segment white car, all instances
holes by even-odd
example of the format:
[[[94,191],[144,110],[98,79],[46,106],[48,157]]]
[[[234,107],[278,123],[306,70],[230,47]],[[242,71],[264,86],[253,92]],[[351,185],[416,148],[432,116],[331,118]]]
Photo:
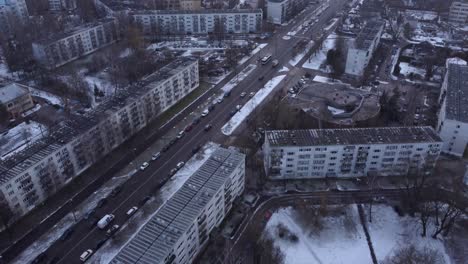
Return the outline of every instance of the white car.
[[[94,253],[93,250],[89,249],[87,250],[80,255],[80,259],[83,263],[84,262]]]
[[[207,109],[203,111],[201,115],[203,117],[207,116],[209,114],[209,110]]]
[[[127,217],[128,216],[130,216],[134,214],[138,209],[139,208],[135,206],[131,208],[126,212]]]
[[[242,92],[240,95],[241,99],[242,98],[246,96],[246,92]]]
[[[184,162],[180,162],[176,165],[177,169],[181,169],[185,164]]]
[[[224,97],[221,97],[216,100],[217,104],[221,104],[223,101]]]
[[[179,139],[183,137],[184,135],[184,131],[180,131],[177,135],[178,140]]]
[[[153,160],[153,161],[158,159],[161,155],[160,152],[156,152],[158,153],[153,154],[151,159]]]
[[[242,105],[237,105],[236,108],[237,112],[238,111],[242,108]]]
[[[149,166],[149,163],[148,162],[144,162],[140,167],[140,170],[143,171]]]
[[[249,95],[249,97],[254,97],[255,93],[256,92],[251,92]]]

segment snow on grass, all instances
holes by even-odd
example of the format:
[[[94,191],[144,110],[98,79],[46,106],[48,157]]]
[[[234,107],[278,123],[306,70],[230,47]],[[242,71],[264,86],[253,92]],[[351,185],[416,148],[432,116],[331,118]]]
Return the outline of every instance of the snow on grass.
[[[35,88],[29,87],[29,90],[32,96],[34,96],[42,98],[50,103],[50,104],[59,105],[63,107],[64,107],[64,104],[59,96],[53,94],[45,91],[40,90]]]
[[[229,82],[222,87],[221,90],[226,93],[227,92],[231,91],[234,87],[238,85],[238,83],[245,79],[248,76],[255,70],[257,66],[254,64],[250,64],[243,70],[238,74],[232,78]]]
[[[114,85],[112,85],[108,78],[103,78],[107,76],[100,77],[102,76],[85,76],[84,79],[87,83],[89,87],[91,95],[92,94],[94,94],[94,89],[95,85],[100,91],[103,91],[105,96],[109,96],[113,94],[114,94],[115,89]],[[107,74],[102,74],[105,75]]]
[[[371,223],[368,223],[368,227],[376,256],[379,262],[388,257],[391,257],[399,248],[408,246],[412,244],[421,249],[425,247],[436,250],[442,255],[446,264],[452,263],[446,251],[442,240],[438,239],[432,239],[429,234],[426,238],[421,237],[421,225],[417,218],[413,218],[408,216],[400,217],[394,211],[392,207],[385,205],[378,205],[373,207],[373,211],[372,214],[373,218]],[[432,229],[428,226],[428,232]]]
[[[330,264],[359,263],[361,264],[372,263],[366,239],[359,221],[358,213],[355,206],[349,206],[344,209],[345,215],[329,216],[322,218],[323,227],[321,230],[313,231],[303,225],[299,220],[297,212],[290,207],[280,209],[272,215],[266,226],[265,234],[274,239],[274,245],[280,249],[284,256],[284,264]],[[293,242],[278,236],[278,224],[284,225],[287,229],[298,237],[298,242]]]
[[[161,206],[179,189],[192,174],[202,166],[219,145],[212,142],[208,143],[196,154],[160,189],[155,200],[160,200],[161,202],[155,210],[146,213],[143,206],[132,218],[123,225],[117,235],[119,239],[113,239],[103,245],[103,247],[93,255],[89,261],[91,263],[109,263],[117,254],[144,226],[156,213]],[[144,206],[147,207],[148,203]]]
[[[335,48],[336,36],[335,34],[331,34],[324,40],[320,49],[314,53],[312,55],[303,65],[302,67],[310,69],[319,70],[321,70],[323,64],[325,63],[328,50]]]
[[[289,70],[290,69],[285,66],[283,66],[282,69],[279,70],[280,74],[282,72],[288,72]]]
[[[421,75],[419,76],[424,77],[426,73],[425,69],[415,67],[406,62],[400,62],[399,67],[400,65],[400,74],[405,75],[403,76],[408,76],[412,73],[416,75]]]
[[[316,75],[313,79],[314,82],[325,83],[334,84],[339,83],[343,83],[339,80],[333,79],[327,77]]]
[[[31,144],[40,139],[47,134],[47,128],[42,124],[31,121],[28,123],[24,122],[16,126],[4,133],[0,135],[0,146],[1,160],[23,149],[28,145]]]
[[[327,108],[332,114],[333,115],[337,115],[345,113],[346,111],[341,109],[330,106],[327,106]]]
[[[294,66],[298,66],[296,65],[301,61],[312,46],[313,46],[314,42],[315,41],[310,41],[306,46],[303,51],[299,54],[298,54],[293,58],[289,61],[290,64]]]
[[[331,30],[330,29],[338,22],[338,18],[334,18],[330,21],[329,25],[324,28],[325,31]]]
[[[231,135],[234,131],[244,120],[257,106],[263,102],[263,101],[274,89],[287,75],[279,75],[267,82],[265,86],[256,93],[254,97],[253,97],[233,116],[221,129],[222,133],[226,135]]]
[[[35,241],[11,262],[20,264],[25,263],[30,263],[40,254],[46,250],[63,235],[65,231],[74,225],[74,218],[73,213],[70,212],[48,231]],[[95,208],[99,200],[108,196],[115,187],[123,183],[131,177],[134,173],[134,171],[129,174],[119,177],[115,177],[106,183],[104,186],[94,193],[77,207],[75,211],[75,216],[78,221],[88,212]]]

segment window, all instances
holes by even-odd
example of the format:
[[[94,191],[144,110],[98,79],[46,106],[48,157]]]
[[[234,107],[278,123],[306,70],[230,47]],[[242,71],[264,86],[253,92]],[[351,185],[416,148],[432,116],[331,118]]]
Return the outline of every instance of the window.
[[[287,155],[294,155],[294,152],[288,152]]]
[[[299,155],[299,159],[308,159],[312,156],[308,154],[307,154],[305,155]]]
[[[375,149],[374,152],[378,153],[378,152],[382,151],[379,149]]]
[[[286,167],[290,167],[289,168],[294,166],[291,164],[287,164]]]

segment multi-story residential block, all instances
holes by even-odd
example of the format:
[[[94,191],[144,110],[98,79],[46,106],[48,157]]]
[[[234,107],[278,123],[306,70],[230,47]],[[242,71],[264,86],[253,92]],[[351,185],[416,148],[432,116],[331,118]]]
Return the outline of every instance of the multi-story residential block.
[[[461,1],[457,0],[452,2],[449,12],[449,22],[452,24],[462,25],[466,25],[468,22],[468,1]]]
[[[77,8],[77,0],[48,0],[49,8],[50,11],[56,11],[69,10],[73,10]]]
[[[17,217],[25,214],[65,185],[72,179],[77,176],[150,123],[160,114],[199,86],[198,60],[190,58],[181,58],[162,68],[142,81],[140,86],[131,86],[121,90],[101,103],[97,108],[83,115],[74,115],[49,131],[48,135],[30,145],[26,148],[0,161],[0,199],[3,199]]]
[[[404,175],[410,172],[431,173],[440,153],[442,141],[435,131],[430,127],[387,127],[381,128],[324,129],[300,130],[289,130],[267,131],[265,135],[264,152],[264,163],[267,174],[271,179],[299,179],[333,177],[357,177],[366,176],[371,172],[380,176]]]
[[[12,118],[16,118],[24,112],[34,107],[34,103],[31,97],[28,87],[17,83],[11,83],[7,85],[0,87],[0,104],[5,106],[7,111],[9,112]]]
[[[60,33],[32,44],[33,50],[33,54],[36,60],[47,68],[56,68],[81,57],[92,53],[102,48],[115,42],[119,37],[117,24],[117,20],[112,18],[105,18],[93,23],[75,28],[69,32]]]
[[[468,66],[464,60],[452,58],[447,60],[446,65],[447,69],[440,95],[439,101],[441,106],[438,116],[437,130],[444,142],[442,152],[461,157],[467,152],[468,145]]]
[[[348,48],[346,64],[345,73],[352,75],[358,76],[362,76],[373,55],[374,52],[377,48],[384,28],[385,22],[378,20],[371,20],[366,24],[358,35],[354,43],[354,45]]]
[[[262,17],[262,11],[259,9],[233,9],[231,10],[211,10],[189,11],[141,11],[133,13],[133,17],[136,22],[144,33],[148,35],[158,35],[162,34],[169,35],[175,35],[221,33],[257,33],[261,31]]]
[[[184,184],[152,217],[135,235],[114,258],[110,263],[115,264],[123,264],[140,263],[143,259],[148,263],[192,263],[199,251],[206,243],[212,230],[219,226],[232,207],[233,201],[243,192],[245,177],[245,155],[233,149],[217,148],[209,158]]]
[[[306,6],[307,2],[302,0],[268,0],[266,5],[267,9],[267,20],[271,23],[280,25],[287,22],[289,20],[296,14],[302,10]]]
[[[26,22],[29,16],[27,6],[25,0],[0,0],[0,33],[9,33],[11,26],[19,22]]]
[[[180,9],[183,10],[193,10],[191,11],[197,10],[201,10],[201,0],[180,0]]]

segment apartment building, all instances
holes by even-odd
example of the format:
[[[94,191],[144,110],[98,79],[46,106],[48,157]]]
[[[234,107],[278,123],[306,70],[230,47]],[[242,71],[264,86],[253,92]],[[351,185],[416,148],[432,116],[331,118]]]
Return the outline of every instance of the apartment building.
[[[265,135],[264,152],[264,162],[267,175],[272,179],[305,179],[331,177],[359,177],[366,176],[369,172],[373,172],[380,176],[404,175],[409,171],[431,173],[441,151],[442,141],[435,131],[430,127],[387,127],[383,128],[322,129],[302,130],[287,130],[267,131]]]
[[[274,24],[280,25],[287,22],[289,20],[296,14],[302,10],[306,6],[307,2],[302,0],[268,0],[266,4],[267,10],[267,21]]]
[[[69,10],[73,10],[77,8],[77,0],[48,0],[49,8],[50,11],[58,11]]]
[[[377,49],[384,27],[385,23],[380,20],[371,20],[366,24],[358,35],[353,45],[348,48],[346,64],[345,73],[352,75],[358,76],[362,76],[373,55],[374,51]]]
[[[15,118],[19,116],[24,112],[34,107],[34,103],[30,94],[28,87],[17,83],[11,83],[4,86],[0,87],[0,105],[4,105],[12,118]]]
[[[194,11],[197,10],[201,10],[201,0],[180,0],[180,9],[183,10],[190,10]]]
[[[214,228],[219,226],[232,207],[233,201],[243,192],[245,181],[245,155],[233,149],[217,148],[209,158],[184,184],[153,216],[133,237],[114,258],[110,263],[115,264],[124,264],[139,263],[143,260],[148,263],[169,263],[174,264],[179,263],[183,264],[192,262],[203,246],[207,243],[209,235]]]
[[[50,129],[48,135],[5,159],[0,161],[0,199],[5,200],[12,212],[18,217],[27,213],[74,178],[91,166],[149,124],[160,114],[199,86],[198,60],[190,58],[180,58],[157,71],[142,81],[140,86],[131,86],[121,90],[101,103],[97,108],[83,115],[72,115],[69,119]]]
[[[158,35],[162,34],[169,35],[203,34],[218,33],[235,33],[239,34],[254,33],[258,33],[261,31],[262,17],[262,13],[261,9],[234,9],[230,10],[219,10],[177,11],[160,10],[152,11],[139,11],[132,14],[133,18],[140,27],[144,34],[149,35]]]
[[[5,34],[9,33],[11,26],[19,22],[27,22],[29,15],[27,7],[25,0],[0,0],[0,33],[5,33]]]
[[[93,23],[77,27],[68,32],[57,34],[32,44],[34,58],[41,64],[50,69],[56,68],[81,57],[92,53],[115,42],[119,37],[117,24],[117,20],[113,18],[105,18]]]
[[[452,155],[460,157],[467,153],[468,145],[468,66],[466,62],[460,59],[452,58],[447,60],[446,65],[447,69],[442,86],[439,100],[441,107],[438,116],[438,123],[436,129],[444,142],[442,152]]]
[[[449,23],[459,25],[466,25],[468,22],[468,1],[459,1],[455,0],[457,1],[452,2],[449,12]]]

